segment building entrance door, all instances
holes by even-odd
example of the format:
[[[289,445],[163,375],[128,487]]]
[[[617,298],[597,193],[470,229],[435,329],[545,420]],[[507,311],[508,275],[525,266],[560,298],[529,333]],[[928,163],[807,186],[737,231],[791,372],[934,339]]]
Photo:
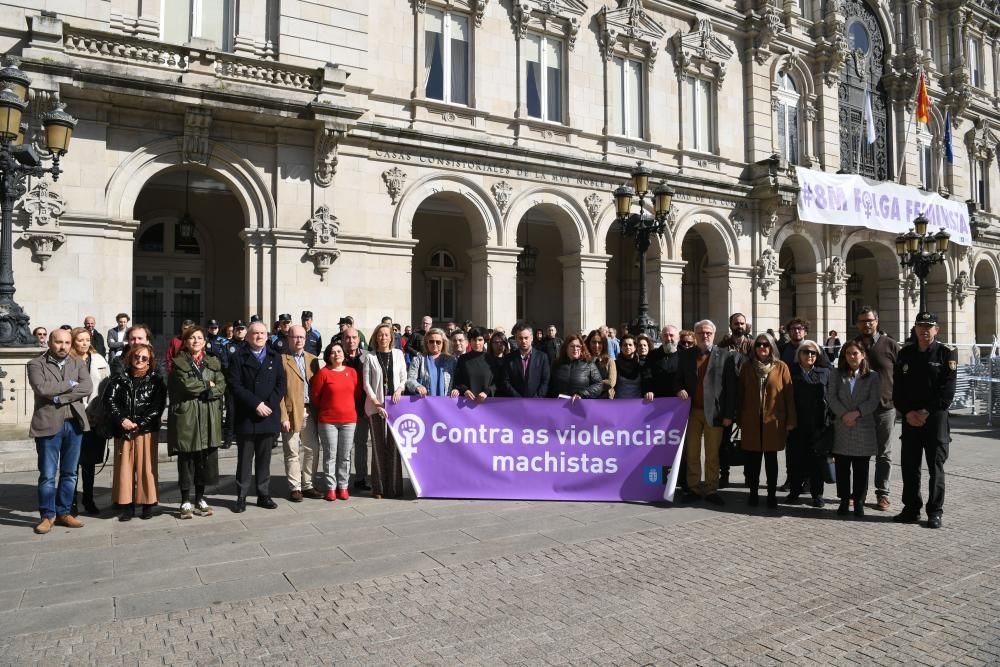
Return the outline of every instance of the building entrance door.
[[[153,343],[155,348],[163,356],[171,338],[179,332],[181,323],[187,318],[201,324],[204,315],[203,286],[204,281],[202,276],[167,272],[157,273],[136,273],[134,280],[133,312],[135,322],[147,324],[154,332]]]

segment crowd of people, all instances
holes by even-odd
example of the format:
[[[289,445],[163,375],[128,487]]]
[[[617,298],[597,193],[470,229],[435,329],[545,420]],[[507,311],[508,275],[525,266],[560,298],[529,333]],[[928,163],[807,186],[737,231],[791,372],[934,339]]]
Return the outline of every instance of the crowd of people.
[[[158,456],[162,417],[166,411],[168,453],[177,459],[181,519],[213,515],[205,492],[219,481],[218,449],[237,445],[236,513],[244,512],[251,494],[260,508],[276,509],[270,488],[271,451],[281,442],[290,502],[349,500],[353,465],[353,489],[380,498],[398,498],[404,493],[402,464],[387,421],[386,402],[398,402],[402,395],[449,397],[481,402],[495,397],[636,400],[672,397],[688,402],[690,413],[681,459],[680,501],[726,504],[718,489],[730,486],[730,468],[743,465],[750,506],[759,505],[762,467],[767,507],[778,507],[778,489],[787,490],[786,503],[795,504],[807,492],[814,507],[824,507],[824,486],[835,481],[840,515],[864,516],[871,459],[875,457],[875,509],[889,510],[892,443],[898,413],[901,418],[902,510],[893,520],[916,523],[925,508],[930,528],[941,526],[949,435],[948,408],[955,392],[956,352],[936,340],[938,329],[934,314],[918,313],[911,338],[903,347],[879,329],[877,312],[866,305],[856,315],[857,336],[844,344],[833,330],[822,346],[808,337],[810,322],[796,316],[777,332],[752,333],[746,316],[734,312],[722,337],[711,320],[701,320],[688,330],[664,325],[656,342],[648,333],[622,334],[607,326],[560,337],[554,324],[540,330],[520,321],[508,332],[449,322],[438,328],[427,315],[415,330],[384,317],[367,340],[350,316],[339,319],[337,332],[325,346],[308,310],[295,325],[290,314],[281,314],[271,330],[256,316],[226,324],[185,321],[158,361],[149,328],[121,312],[105,338],[96,329],[96,318],[86,316],[83,327],[36,328],[35,335],[47,350],[27,364],[35,405],[30,431],[39,452],[39,522],[34,531],[45,534],[54,526],[81,527],[75,505],[78,469],[85,512],[100,514],[94,498],[95,468],[106,459],[107,441],[113,440],[113,500],[120,521],[151,518],[159,501]],[[930,482],[926,506],[920,493],[921,457],[927,458]],[[778,453],[785,451],[786,481],[778,487]]]

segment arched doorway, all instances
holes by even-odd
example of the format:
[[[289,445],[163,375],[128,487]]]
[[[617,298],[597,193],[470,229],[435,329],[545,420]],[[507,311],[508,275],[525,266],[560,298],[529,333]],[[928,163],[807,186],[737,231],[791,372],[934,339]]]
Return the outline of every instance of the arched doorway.
[[[225,321],[246,318],[245,253],[239,235],[246,226],[242,207],[226,183],[209,171],[179,168],[171,168],[156,175],[145,184],[136,201],[133,215],[140,223],[134,248],[132,322],[147,324],[154,333],[154,346],[163,351],[170,338],[178,333],[181,322],[187,318],[201,323],[210,318]]]
[[[730,281],[730,264],[737,265],[738,259],[732,255],[732,247],[715,221],[707,217],[699,218],[690,228],[682,223],[677,234],[680,244],[680,258],[684,263],[680,278],[680,312],[665,314],[663,324],[674,324],[682,328],[691,328],[698,320],[711,319],[720,331],[724,333],[733,302]]]
[[[554,210],[552,205],[544,204],[529,209],[517,225],[516,242],[521,251],[518,259],[517,274],[517,300],[516,313],[518,318],[532,323],[535,328],[543,328],[555,324],[561,338],[566,336],[566,322],[564,286],[564,267],[559,258],[566,254],[564,241],[558,222],[558,211]]]
[[[991,345],[998,332],[998,284],[996,274],[988,260],[981,260],[976,265],[974,273],[974,282],[977,287],[975,303],[975,343],[982,345]]]
[[[681,323],[677,324],[682,328],[691,328],[695,322],[708,317],[709,286],[708,271],[709,261],[708,248],[702,236],[696,231],[692,230],[686,234],[681,245],[681,257],[685,264],[682,275],[682,296]]]
[[[818,300],[815,252],[806,238],[798,234],[791,234],[781,243],[779,254],[779,267],[781,271],[779,287],[779,322],[784,324],[794,317],[803,317],[812,323],[813,329],[809,334],[819,337],[821,325],[818,321]]]
[[[429,313],[436,326],[451,321],[459,323],[466,319],[474,319],[472,305],[473,291],[470,284],[471,266],[469,251],[473,244],[467,212],[460,194],[445,192],[429,197],[422,202],[414,215],[412,226],[413,238],[418,242],[413,251],[411,299],[411,311],[416,322]]]
[[[851,173],[858,173],[869,178],[881,181],[892,179],[892,173],[887,96],[882,80],[886,54],[886,40],[875,14],[863,0],[843,0],[840,4],[845,21],[849,53],[842,68],[838,92],[839,100],[839,114],[841,170]],[[865,106],[866,90],[870,96],[876,141],[870,145],[867,140]]]
[[[847,316],[845,323],[831,322],[829,327],[853,336],[856,329],[855,325],[859,309],[866,305],[874,307],[879,314],[879,325],[882,330],[897,340],[906,333],[902,326],[902,314],[899,280],[898,259],[889,247],[878,243],[865,241],[851,246],[846,256],[846,272],[848,276],[846,284]]]
[[[606,300],[607,324],[622,331],[628,330],[622,326],[636,319],[638,315],[640,276],[639,269],[639,256],[634,237],[626,237],[622,235],[620,223],[614,222],[607,233],[605,249],[610,258],[606,276]],[[657,269],[660,252],[659,245],[654,237],[647,253],[647,292],[653,319],[662,325],[655,315]]]

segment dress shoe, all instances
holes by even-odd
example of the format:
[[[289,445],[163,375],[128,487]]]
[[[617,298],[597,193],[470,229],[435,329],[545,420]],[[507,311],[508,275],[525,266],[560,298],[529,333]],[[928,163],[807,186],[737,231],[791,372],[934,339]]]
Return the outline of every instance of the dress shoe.
[[[347,488],[339,488],[336,493],[338,500],[349,500],[349,493]]]
[[[370,491],[372,487],[367,482],[364,478],[355,480],[353,485],[354,489],[364,491]]]
[[[276,509],[278,506],[273,500],[270,496],[262,496],[257,498],[256,505],[259,507],[266,509]]]
[[[298,490],[294,490],[290,492],[289,501],[298,503],[303,501],[303,495],[302,491]]]
[[[234,513],[242,513],[246,511],[246,497],[237,497],[236,504],[233,510]]]
[[[682,502],[686,503],[690,503],[695,502],[701,499],[700,495],[692,491],[685,491],[682,497]]]
[[[881,511],[885,511],[889,509],[891,504],[888,496],[883,495],[878,497],[877,501],[876,508]]]
[[[53,517],[43,517],[40,521],[34,528],[34,532],[37,534],[47,534],[51,529],[53,525]]]
[[[327,501],[335,501],[337,496],[335,491],[331,489],[332,490],[329,490],[325,493],[324,498]]]
[[[818,508],[823,508],[825,504],[824,500],[821,496],[817,496],[812,499],[812,506]]]
[[[711,493],[705,496],[705,501],[717,506],[722,506],[725,504],[723,499],[720,494],[716,493]]]
[[[86,512],[91,515],[100,515],[100,508],[96,504],[92,498],[84,496],[82,500],[82,503]]]
[[[324,498],[324,494],[320,491],[314,488],[310,488],[302,491],[302,495],[304,498],[315,499],[320,499]]]
[[[927,524],[927,528],[938,529],[936,528],[941,528],[942,524],[942,518],[939,516],[933,516],[928,518]]]
[[[898,523],[919,523],[919,513],[908,512],[905,510],[898,514],[893,517],[892,521]]]
[[[143,504],[141,512],[140,519],[144,520],[148,520],[152,518],[153,514],[153,504]]]
[[[849,514],[850,510],[850,499],[841,499],[837,512],[838,515],[845,516]]]
[[[58,516],[55,520],[55,525],[71,528],[79,528],[85,525],[81,521],[69,514]]]
[[[863,503],[859,504],[856,503],[854,507],[853,513],[856,518],[864,518],[865,515],[864,508],[865,507]]]

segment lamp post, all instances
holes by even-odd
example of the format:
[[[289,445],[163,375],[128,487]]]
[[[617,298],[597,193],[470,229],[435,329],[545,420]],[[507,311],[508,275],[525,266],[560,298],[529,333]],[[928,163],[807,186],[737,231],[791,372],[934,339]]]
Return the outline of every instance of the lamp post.
[[[926,297],[925,293],[926,281],[932,266],[945,260],[949,242],[950,236],[942,227],[937,234],[928,233],[927,229],[929,224],[928,219],[921,214],[914,221],[914,228],[905,234],[900,234],[895,241],[896,250],[902,268],[910,268],[919,281],[919,312],[926,312]]]
[[[663,237],[674,194],[673,188],[662,181],[649,191],[649,183],[652,171],[640,161],[631,173],[632,183],[620,186],[613,193],[616,204],[617,219],[623,236],[634,237],[639,257],[639,296],[638,317],[628,326],[633,335],[648,334],[653,341],[658,340],[658,328],[655,322],[650,318],[646,285],[646,254],[649,248],[653,234]],[[655,213],[646,212],[644,205],[648,197]],[[634,203],[640,208],[638,213],[630,212]]]
[[[29,317],[14,300],[15,289],[12,262],[12,233],[14,204],[26,193],[25,179],[50,174],[55,182],[62,171],[59,166],[60,158],[66,153],[77,120],[64,111],[64,105],[60,103],[42,117],[46,141],[46,150],[41,153],[25,141],[28,127],[20,121],[27,107],[30,80],[17,66],[16,61],[10,61],[0,71],[0,208],[2,212],[2,226],[0,230],[0,347],[28,346],[35,345],[36,341],[29,331]],[[51,159],[51,167],[43,166],[42,158]]]

